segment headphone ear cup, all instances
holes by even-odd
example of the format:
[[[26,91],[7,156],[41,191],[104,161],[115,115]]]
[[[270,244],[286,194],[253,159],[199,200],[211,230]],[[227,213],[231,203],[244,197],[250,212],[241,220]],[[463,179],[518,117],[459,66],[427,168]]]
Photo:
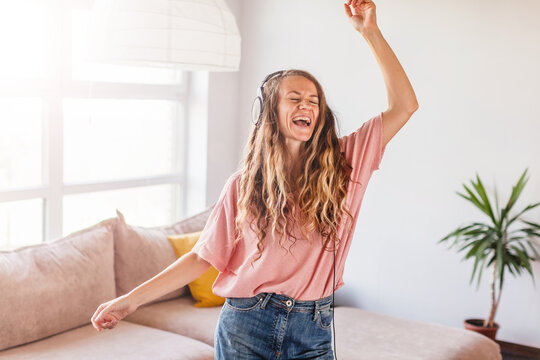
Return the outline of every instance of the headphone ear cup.
[[[252,122],[256,125],[258,124],[260,120],[262,115],[263,105],[263,101],[261,97],[257,96],[254,101],[252,105],[251,114],[252,118]]]

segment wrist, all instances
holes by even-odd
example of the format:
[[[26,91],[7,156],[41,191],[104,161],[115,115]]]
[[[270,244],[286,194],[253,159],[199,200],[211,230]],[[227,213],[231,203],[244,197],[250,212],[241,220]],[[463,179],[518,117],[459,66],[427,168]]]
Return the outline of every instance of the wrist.
[[[141,298],[141,295],[139,291],[138,292],[136,287],[135,289],[134,289],[128,293],[124,294],[123,296],[129,303],[134,305],[138,308],[139,307],[145,303],[145,300]]]
[[[374,27],[365,28],[360,32],[365,39],[368,40],[374,38],[374,37],[382,35],[382,34],[378,26],[374,26]]]

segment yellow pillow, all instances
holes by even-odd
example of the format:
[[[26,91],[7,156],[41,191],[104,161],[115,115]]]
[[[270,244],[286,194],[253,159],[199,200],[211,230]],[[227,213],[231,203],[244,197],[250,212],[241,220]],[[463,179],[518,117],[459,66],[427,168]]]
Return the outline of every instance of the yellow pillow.
[[[216,295],[212,291],[212,286],[219,273],[212,265],[203,275],[188,284],[188,286],[193,297],[196,300],[195,307],[207,307],[220,306],[224,304],[225,299]],[[190,251],[198,240],[202,231],[189,233],[178,235],[173,235],[167,236],[175,251],[177,258],[179,258]]]

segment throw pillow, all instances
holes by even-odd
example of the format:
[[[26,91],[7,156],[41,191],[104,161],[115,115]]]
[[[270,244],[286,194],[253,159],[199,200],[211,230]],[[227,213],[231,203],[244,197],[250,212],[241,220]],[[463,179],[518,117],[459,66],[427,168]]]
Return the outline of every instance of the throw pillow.
[[[119,296],[127,293],[142,283],[156,275],[176,260],[175,255],[166,236],[198,231],[203,229],[212,208],[210,207],[202,212],[170,225],[147,228],[128,224],[121,212],[117,209],[118,221],[115,229],[114,240],[114,265],[116,281],[116,295]],[[183,287],[150,302],[154,303],[179,297],[187,293],[187,288]]]
[[[60,239],[45,243],[27,246],[10,251],[0,251],[0,350],[33,341],[90,323],[91,316],[100,304],[115,298],[113,236],[116,218],[104,220],[92,226],[70,234]]]
[[[203,275],[188,284],[188,286],[193,297],[196,300],[195,307],[206,307],[221,306],[225,301],[225,299],[216,295],[212,291],[212,286],[219,273],[212,265]],[[177,235],[172,235],[167,237],[173,247],[177,257],[179,258],[190,251],[198,240],[202,231],[196,232]]]

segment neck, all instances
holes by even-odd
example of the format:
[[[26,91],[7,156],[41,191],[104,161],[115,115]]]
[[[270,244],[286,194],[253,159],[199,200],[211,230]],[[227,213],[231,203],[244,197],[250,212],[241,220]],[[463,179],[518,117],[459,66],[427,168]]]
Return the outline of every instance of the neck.
[[[286,141],[287,152],[286,157],[286,163],[289,170],[288,178],[291,183],[291,186],[295,186],[294,180],[295,180],[299,177],[301,172],[300,153],[302,142],[298,141]],[[292,191],[296,191],[296,189],[292,189]]]
[[[289,170],[288,178],[290,182],[293,187],[295,186],[295,180],[300,176],[301,170],[301,166],[299,158],[299,156],[293,157],[290,153],[287,159],[287,167]],[[291,189],[294,191],[297,189]]]

